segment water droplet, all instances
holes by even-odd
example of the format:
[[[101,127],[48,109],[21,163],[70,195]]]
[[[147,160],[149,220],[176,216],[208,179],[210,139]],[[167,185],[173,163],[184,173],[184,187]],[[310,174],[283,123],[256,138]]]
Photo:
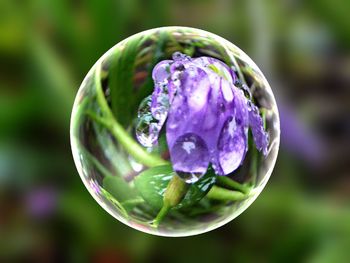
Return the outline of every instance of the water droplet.
[[[238,166],[241,165],[243,159],[244,159],[247,148],[247,136],[245,132],[244,127],[238,125],[235,120],[231,115],[225,122],[219,137],[218,146],[217,144],[218,152],[218,165],[215,169],[218,174],[228,174],[237,169]]]
[[[188,60],[192,59],[190,57],[180,52],[174,52],[172,56],[173,60],[177,61],[180,60],[184,60],[184,59]]]
[[[208,166],[210,157],[208,149],[206,144],[203,139],[199,136],[193,133],[187,133],[177,138],[174,145],[170,151],[171,155],[171,159],[174,169],[178,174],[182,178],[188,183],[192,183],[198,180],[201,176],[205,174]]]
[[[151,112],[151,96],[148,96],[141,102],[138,111],[138,121],[136,127],[136,135],[137,139],[143,146],[147,147],[151,147],[154,145],[158,138],[161,127],[162,126],[160,122],[155,118]]]
[[[250,101],[252,99],[252,95],[250,90],[248,86],[245,84],[243,84],[240,86],[245,96],[245,97],[249,98]]]
[[[169,76],[170,74],[170,64],[171,60],[164,60],[157,64],[152,72],[152,79],[157,83],[165,81]]]
[[[137,115],[138,117],[139,118],[149,113],[150,113],[151,101],[151,96],[152,95],[148,96],[142,100],[139,106]]]
[[[157,141],[160,129],[158,121],[151,115],[153,114],[145,114],[144,116],[140,117],[136,126],[136,135],[137,139],[143,146],[148,147],[152,147],[156,141]]]

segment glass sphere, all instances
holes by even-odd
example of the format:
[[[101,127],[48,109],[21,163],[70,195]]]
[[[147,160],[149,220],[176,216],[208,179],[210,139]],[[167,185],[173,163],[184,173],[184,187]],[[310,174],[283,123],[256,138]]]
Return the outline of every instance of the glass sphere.
[[[162,27],[141,32],[122,41],[105,53],[93,66],[82,83],[76,97],[72,112],[70,132],[72,152],[77,169],[84,184],[96,201],[111,215],[128,226],[147,233],[163,236],[188,236],[203,233],[222,226],[242,213],[258,196],[266,184],[272,172],[277,157],[280,138],[280,126],[277,105],[269,84],[255,63],[240,49],[228,41],[214,34],[198,29],[183,27]]]

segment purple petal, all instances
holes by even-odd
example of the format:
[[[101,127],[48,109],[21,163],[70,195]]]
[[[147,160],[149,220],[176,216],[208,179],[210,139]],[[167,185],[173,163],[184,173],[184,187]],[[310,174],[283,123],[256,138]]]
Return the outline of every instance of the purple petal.
[[[233,100],[234,96],[232,88],[232,84],[230,83],[226,80],[222,78],[221,79],[221,90],[223,97],[224,98],[226,102],[231,102]]]
[[[242,163],[245,157],[248,147],[247,148],[248,118],[247,101],[242,91],[231,85],[231,89],[233,96],[232,103],[225,103],[227,108],[224,123],[221,127],[220,134],[218,138],[217,151],[212,160],[213,167],[217,174],[222,175],[226,175],[237,169]],[[225,98],[225,88],[221,87],[222,97]],[[225,101],[227,101],[226,97]]]
[[[262,119],[259,114],[259,110],[258,109],[255,105],[251,104],[251,107],[249,111],[249,124],[251,128],[255,145],[258,150],[263,152],[264,156],[268,155],[267,154],[267,148],[269,139],[268,138],[268,134],[264,131],[264,127]]]
[[[167,140],[170,150],[170,155],[174,164],[172,156],[177,155],[176,148],[173,147],[178,139],[187,134],[195,134],[201,138],[207,146],[209,159],[212,163],[218,167],[217,173],[223,175],[231,172],[237,168],[241,163],[246,151],[246,130],[243,126],[248,125],[247,116],[241,116],[247,113],[247,109],[246,100],[242,92],[235,88],[232,83],[225,78],[219,75],[210,68],[211,63],[215,63],[215,70],[225,70],[230,77],[229,68],[221,62],[217,62],[217,59],[205,58],[194,59],[195,63],[187,61],[184,62],[179,60],[171,65],[171,72],[182,72],[178,75],[180,80],[180,89],[173,101],[169,112],[167,124]],[[237,134],[226,134],[227,126],[225,129],[224,125],[228,118],[235,111],[234,106],[236,104],[244,110],[237,110],[237,117],[240,124],[241,131],[237,130]],[[198,158],[192,161],[191,165],[196,165],[202,161],[202,158]],[[207,157],[204,162],[207,165]],[[222,146],[227,144],[227,147]]]
[[[210,89],[210,84],[207,73],[201,69],[193,67],[189,67],[183,74],[181,84],[184,93],[187,98],[187,103],[190,109],[194,111],[198,111],[202,109],[207,105],[208,99],[208,93]]]
[[[208,71],[210,75],[215,77],[215,75],[222,77],[228,81],[232,83],[233,83],[234,79],[232,77],[231,69],[224,63],[221,61],[217,59],[209,57],[201,57],[193,59],[193,63],[202,68]],[[212,74],[213,72],[217,74]]]
[[[178,91],[171,105],[167,122],[167,138],[168,146],[171,148],[179,136],[186,133],[192,132],[196,134],[201,134],[203,127],[203,120],[205,120],[205,112],[208,99],[207,99],[210,89],[210,85],[207,74],[202,69],[194,69],[194,73],[191,68],[186,70],[182,73],[181,84],[181,90]]]
[[[220,175],[226,175],[231,173],[241,165],[247,152],[248,128],[251,127],[255,144],[258,150],[267,155],[268,136],[264,129],[262,119],[259,114],[259,109],[244,95],[242,88],[250,96],[249,90],[238,83],[240,88],[236,87],[237,79],[234,70],[218,59],[207,57],[193,58],[175,51],[171,60],[166,60],[157,64],[153,70],[152,75],[155,85],[151,98],[147,102],[147,107],[140,109],[138,126],[142,136],[136,136],[142,144],[152,144],[157,140],[160,131],[166,120],[166,137],[174,170],[188,182],[194,182],[205,173],[210,161],[216,173]]]

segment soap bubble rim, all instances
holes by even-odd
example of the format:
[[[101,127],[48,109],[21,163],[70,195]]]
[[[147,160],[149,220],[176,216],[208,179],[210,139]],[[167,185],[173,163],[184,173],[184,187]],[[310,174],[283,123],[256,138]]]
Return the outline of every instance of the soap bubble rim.
[[[148,234],[165,237],[185,237],[198,235],[206,233],[216,229],[228,223],[243,213],[257,198],[265,187],[272,173],[276,163],[280,144],[280,118],[277,103],[271,87],[268,82],[265,76],[253,60],[240,48],[233,43],[222,37],[208,31],[196,28],[183,26],[164,26],[145,30],[132,35],[123,40],[122,40],[106,51],[94,64],[85,76],[76,94],[73,105],[70,121],[70,144],[74,162],[79,175],[86,189],[98,204],[109,214],[120,222],[134,229]],[[260,185],[259,185],[251,190],[254,191],[253,195],[240,206],[232,215],[227,217],[219,222],[209,226],[208,228],[203,228],[200,232],[198,229],[192,230],[189,229],[183,232],[170,232],[149,228],[140,228],[133,224],[130,224],[127,219],[126,219],[117,213],[103,202],[100,199],[91,188],[88,181],[83,174],[83,170],[80,164],[79,154],[76,139],[73,133],[73,128],[79,101],[78,95],[84,87],[87,80],[94,71],[96,67],[108,58],[114,50],[131,39],[139,36],[140,35],[147,35],[160,30],[177,30],[191,30],[213,38],[215,40],[220,43],[224,43],[228,46],[233,45],[241,57],[261,75],[264,86],[271,97],[271,99],[275,108],[274,112],[276,115],[276,124],[277,133],[272,143],[277,143],[274,147],[275,150],[272,157],[271,163],[267,172],[265,173],[264,178]]]

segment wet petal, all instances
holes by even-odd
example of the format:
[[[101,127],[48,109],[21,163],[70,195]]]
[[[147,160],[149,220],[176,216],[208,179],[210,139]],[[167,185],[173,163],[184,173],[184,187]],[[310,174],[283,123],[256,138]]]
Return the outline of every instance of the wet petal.
[[[157,64],[153,70],[152,75],[155,84],[151,99],[147,101],[147,108],[139,110],[139,122],[137,128],[137,138],[144,145],[152,145],[157,139],[161,129],[166,120],[166,138],[174,170],[188,182],[194,182],[205,173],[210,162],[211,162],[216,173],[220,175],[227,175],[236,170],[242,163],[247,152],[248,128],[251,127],[254,141],[258,150],[267,155],[268,137],[266,133],[257,107],[250,102],[251,97],[248,87],[242,85],[238,80],[234,70],[218,59],[207,57],[193,58],[175,51],[171,60],[166,60]]]
[[[222,78],[221,79],[221,90],[223,97],[224,98],[226,102],[231,102],[233,99],[233,97],[232,84],[231,84],[226,80]]]
[[[153,124],[153,130],[155,131],[159,128],[159,132],[164,123],[167,117],[171,102],[174,96],[175,92],[175,88],[171,80],[170,69],[171,65],[173,61],[171,60],[166,60],[158,63],[155,67],[152,72],[152,77],[155,83],[155,87],[151,97],[151,103],[150,112],[154,118],[158,121],[157,127]]]
[[[223,78],[232,83],[233,83],[233,79],[232,77],[231,70],[226,64],[219,60],[214,58],[208,57],[201,57],[193,59],[193,63],[197,64],[196,65],[205,69],[212,75],[217,75]],[[211,73],[216,73],[214,74]]]
[[[197,64],[186,61],[176,61],[171,67],[171,72],[182,72],[178,75],[180,80],[180,88],[171,105],[168,117],[166,133],[168,145],[171,149],[175,144],[177,140],[185,134],[197,134],[206,144],[208,151],[208,155],[207,159],[217,163],[218,155],[217,149],[219,136],[226,120],[233,111],[234,87],[231,83],[208,67],[209,63],[215,63],[215,59],[206,58],[204,59],[197,59]],[[220,63],[223,63],[218,61],[218,67],[222,67]],[[172,149],[169,154],[172,156]],[[242,92],[242,97],[245,99]],[[228,69],[226,69],[229,75]],[[225,165],[225,171],[227,170]]]
[[[262,118],[259,114],[259,110],[258,109],[255,105],[251,104],[250,103],[249,116],[249,124],[251,128],[255,145],[256,145],[256,148],[260,151],[266,156],[267,154],[268,141],[269,141],[267,132],[265,132]]]
[[[235,118],[237,123],[242,126],[248,128],[249,124],[248,105],[249,102],[244,95],[243,91],[235,87],[233,89],[234,98],[233,100],[235,112]]]
[[[183,73],[181,79],[181,89],[177,91],[177,93],[172,102],[168,115],[166,135],[169,147],[172,147],[178,137],[186,133],[192,132],[198,134],[202,134],[208,100],[207,98],[210,90],[210,85],[207,74],[202,69],[193,69],[199,74],[192,74],[190,69],[186,69]]]
[[[183,86],[184,93],[187,98],[187,102],[190,108],[195,111],[199,111],[207,104],[208,100],[208,93],[210,89],[210,84],[209,79],[205,71],[198,68],[190,67],[184,71],[181,83],[182,88]]]

